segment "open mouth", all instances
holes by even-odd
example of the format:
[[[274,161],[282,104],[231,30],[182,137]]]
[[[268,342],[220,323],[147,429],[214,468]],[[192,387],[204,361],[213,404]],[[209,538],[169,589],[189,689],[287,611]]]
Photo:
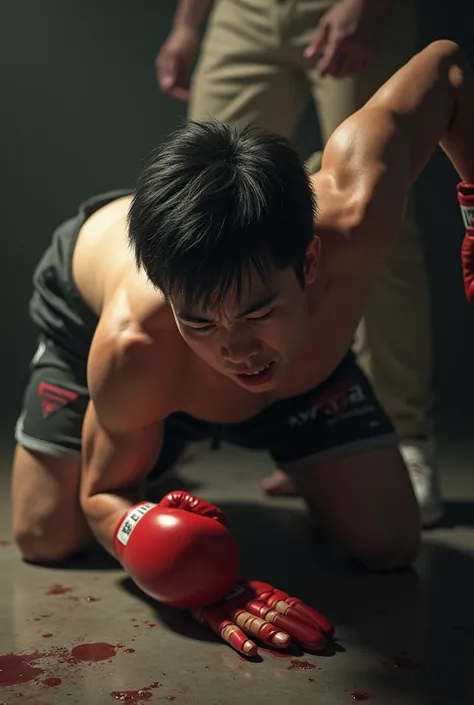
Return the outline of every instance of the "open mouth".
[[[263,383],[268,381],[274,372],[275,364],[273,360],[271,362],[251,372],[244,373],[240,373],[237,375],[240,381],[245,384],[249,386],[255,386]]]

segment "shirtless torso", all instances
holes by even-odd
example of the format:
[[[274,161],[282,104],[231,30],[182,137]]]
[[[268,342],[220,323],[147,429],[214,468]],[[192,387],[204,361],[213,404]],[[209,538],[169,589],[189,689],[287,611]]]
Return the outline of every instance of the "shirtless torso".
[[[306,341],[281,385],[269,392],[254,394],[239,387],[229,378],[212,369],[193,352],[180,335],[171,309],[160,292],[153,288],[143,271],[138,271],[127,238],[127,215],[131,199],[126,197],[106,205],[89,218],[82,228],[74,253],[73,270],[76,285],[84,299],[100,320],[91,351],[89,364],[91,369],[108,367],[103,355],[110,359],[125,347],[132,352],[135,384],[140,391],[140,402],[143,414],[146,407],[149,421],[158,420],[175,411],[182,411],[202,420],[225,423],[240,422],[252,417],[277,400],[298,395],[321,384],[337,366],[351,345],[351,340],[361,315],[374,273],[374,263],[354,267],[357,258],[356,246],[348,243],[349,233],[347,208],[332,203],[327,186],[317,184],[326,176],[317,174],[313,178],[315,193],[324,192],[325,198],[320,205],[315,232],[322,235],[322,254],[317,279],[307,290],[311,311]],[[342,248],[352,251],[344,254],[344,260],[352,262],[346,268],[337,251]],[[326,220],[332,223],[330,228],[322,225]],[[137,356],[143,362],[136,365]]]

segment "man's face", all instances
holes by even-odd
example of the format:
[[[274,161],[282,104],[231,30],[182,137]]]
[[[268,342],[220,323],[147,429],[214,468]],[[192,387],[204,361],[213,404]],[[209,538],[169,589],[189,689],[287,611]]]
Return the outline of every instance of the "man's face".
[[[170,301],[179,331],[185,341],[200,358],[216,371],[230,378],[249,391],[262,392],[276,388],[282,380],[306,339],[308,324],[308,306],[307,295],[293,269],[273,270],[269,285],[265,285],[255,270],[244,283],[240,301],[236,300],[235,294],[229,293],[218,307],[205,310],[197,307],[191,309],[180,299]],[[315,277],[319,248],[317,244],[305,264],[305,284],[311,284]]]

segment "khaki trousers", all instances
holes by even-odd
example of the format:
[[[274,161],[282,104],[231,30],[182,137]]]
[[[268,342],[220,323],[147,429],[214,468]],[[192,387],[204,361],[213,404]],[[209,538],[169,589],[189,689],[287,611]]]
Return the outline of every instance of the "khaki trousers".
[[[335,0],[216,0],[208,25],[192,84],[193,88],[188,117],[194,120],[215,119],[244,126],[251,123],[291,138],[310,100],[314,100],[324,144],[333,131],[344,119],[362,106],[368,99],[416,50],[416,18],[413,0],[394,0],[381,42],[375,66],[358,77],[338,79],[328,77],[320,80],[314,69],[314,63],[304,59],[303,54],[323,14],[333,5]],[[391,417],[400,437],[415,437],[429,435],[433,429],[432,410],[433,404],[430,314],[426,270],[418,231],[410,202],[403,229],[384,265],[356,335],[354,346],[360,364],[371,380],[381,402]],[[313,172],[319,168],[321,153],[317,153],[308,160]]]

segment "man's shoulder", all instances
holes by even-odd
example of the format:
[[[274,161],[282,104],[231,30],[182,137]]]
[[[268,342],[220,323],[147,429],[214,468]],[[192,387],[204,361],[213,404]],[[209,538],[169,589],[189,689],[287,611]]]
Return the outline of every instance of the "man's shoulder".
[[[122,327],[113,325],[108,317],[103,317],[100,322],[90,350],[88,365],[88,383],[91,400],[99,417],[106,427],[117,432],[141,427],[164,419],[172,412],[176,394],[176,386],[183,362],[183,356],[177,332],[171,328],[154,327],[153,332],[148,332],[139,325],[133,322]]]
[[[394,167],[398,147],[397,132],[390,112],[382,107],[365,106],[338,127],[329,140],[324,152],[321,171],[312,177],[316,198],[321,190],[321,201],[316,228],[320,222],[323,229],[329,222],[336,231],[342,233],[342,238],[350,247],[345,250],[362,268],[376,265],[381,257],[385,256],[397,233],[402,221],[408,188],[408,180],[399,174],[403,167]]]

